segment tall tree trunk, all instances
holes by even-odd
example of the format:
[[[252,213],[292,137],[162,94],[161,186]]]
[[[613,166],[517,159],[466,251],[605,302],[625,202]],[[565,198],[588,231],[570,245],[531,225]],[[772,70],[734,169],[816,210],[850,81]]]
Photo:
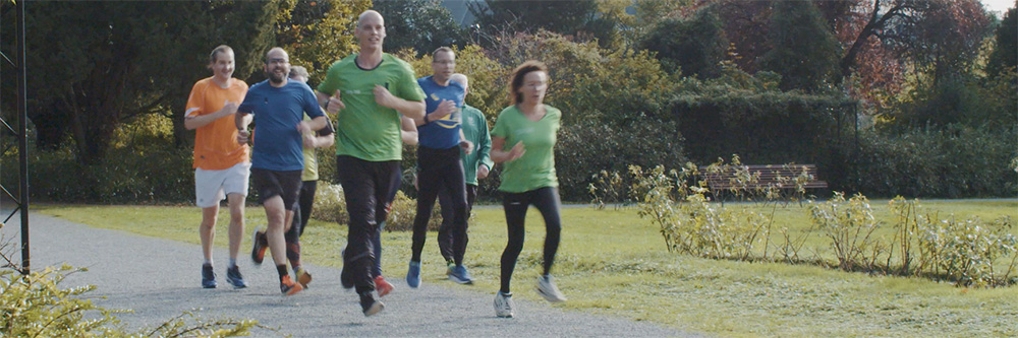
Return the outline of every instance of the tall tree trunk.
[[[840,62],[840,66],[841,76],[836,80],[840,83],[851,76],[859,53],[869,37],[875,34],[879,29],[883,29],[890,18],[902,15],[902,11],[906,8],[905,4],[899,3],[892,7],[885,13],[881,16],[881,0],[874,0],[873,8],[871,13],[870,18]]]

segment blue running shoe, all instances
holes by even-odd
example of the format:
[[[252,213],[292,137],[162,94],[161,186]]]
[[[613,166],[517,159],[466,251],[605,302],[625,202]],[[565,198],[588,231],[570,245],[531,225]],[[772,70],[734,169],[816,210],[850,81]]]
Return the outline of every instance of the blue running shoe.
[[[452,273],[448,275],[450,280],[460,284],[472,284],[473,280],[466,268],[462,265],[458,265],[453,269]]]
[[[212,264],[203,264],[202,271],[202,287],[207,289],[216,288],[217,286],[216,275],[213,270]]]
[[[227,269],[227,275],[226,273],[227,282],[231,284],[235,289],[240,289],[245,288],[249,285],[244,281],[243,277],[239,271],[239,267],[234,266]]]
[[[421,283],[421,278],[420,274],[421,262],[415,262],[411,261],[409,264],[409,268],[406,276],[406,280],[409,287],[414,288],[418,288]]]

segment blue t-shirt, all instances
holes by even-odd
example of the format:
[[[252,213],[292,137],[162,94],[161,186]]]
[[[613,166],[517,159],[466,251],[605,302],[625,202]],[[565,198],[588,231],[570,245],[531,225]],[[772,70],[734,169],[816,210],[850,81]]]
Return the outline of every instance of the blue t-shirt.
[[[307,84],[289,80],[283,87],[275,88],[265,80],[250,87],[244,100],[237,111],[254,114],[255,120],[254,145],[251,156],[252,168],[276,171],[303,171],[302,137],[296,126],[302,121],[305,113],[312,118],[324,116],[315,95]]]
[[[465,90],[462,85],[450,80],[448,86],[442,86],[435,82],[430,76],[418,79],[418,84],[425,93],[426,113],[430,115],[444,99],[454,101],[457,108],[455,112],[441,119],[435,120],[428,118],[429,123],[418,127],[418,139],[419,145],[433,149],[447,149],[458,146],[460,141],[461,115],[465,94]]]

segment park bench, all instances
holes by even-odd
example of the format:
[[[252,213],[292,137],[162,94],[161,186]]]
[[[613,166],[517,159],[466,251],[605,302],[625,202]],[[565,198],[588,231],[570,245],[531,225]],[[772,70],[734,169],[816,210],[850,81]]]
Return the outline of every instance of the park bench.
[[[733,195],[742,198],[753,195],[760,195],[771,199],[791,197],[800,200],[805,196],[806,189],[824,189],[828,187],[828,182],[816,178],[817,168],[812,164],[791,164],[749,165],[722,165],[702,166],[698,168],[701,178],[706,184],[715,198],[720,199],[725,196]]]

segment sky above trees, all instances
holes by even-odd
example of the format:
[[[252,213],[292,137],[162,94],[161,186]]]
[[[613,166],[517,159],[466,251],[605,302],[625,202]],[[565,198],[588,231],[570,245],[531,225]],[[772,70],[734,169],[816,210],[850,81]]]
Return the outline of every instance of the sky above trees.
[[[1008,9],[1015,6],[1015,1],[1011,0],[980,0],[988,10],[992,12],[996,12],[1001,16]]]

